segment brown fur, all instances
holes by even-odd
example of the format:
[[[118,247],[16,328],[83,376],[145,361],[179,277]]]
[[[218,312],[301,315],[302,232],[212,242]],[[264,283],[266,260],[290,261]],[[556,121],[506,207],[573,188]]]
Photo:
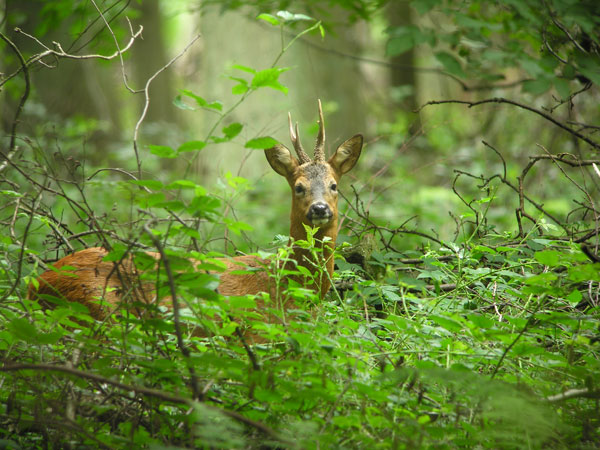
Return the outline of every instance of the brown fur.
[[[330,278],[334,269],[333,250],[337,235],[337,189],[333,189],[333,185],[338,183],[341,176],[352,168],[360,155],[362,144],[362,136],[356,135],[342,144],[328,161],[318,159],[300,164],[287,148],[280,144],[265,151],[267,159],[274,170],[286,178],[292,190],[292,207],[290,219],[290,236],[292,241],[305,240],[307,235],[303,225],[315,226],[311,219],[311,207],[317,202],[321,204],[321,208],[331,213],[331,218],[318,220],[319,229],[315,236],[322,246],[322,254],[327,270],[311,287],[322,297],[330,289]],[[104,248],[96,247],[79,251],[61,259],[53,265],[56,270],[48,270],[39,277],[39,289],[29,285],[28,296],[46,305],[41,295],[51,295],[73,302],[78,302],[88,307],[91,316],[99,321],[105,319],[110,312],[111,307],[116,307],[125,298],[129,296],[135,301],[148,304],[155,301],[154,283],[140,284],[138,269],[129,258],[118,264],[102,260],[108,252]],[[226,296],[254,295],[263,292],[269,293],[273,299],[280,297],[266,268],[268,262],[253,256],[241,256],[222,260],[227,268],[220,275],[219,293]],[[314,264],[322,261],[314,261],[308,250],[294,248],[293,258],[297,264],[306,267],[312,274],[315,270]],[[292,307],[290,299],[283,299],[282,308],[286,310]],[[231,273],[245,269],[252,269],[246,274]],[[73,266],[73,271],[59,270],[66,266]],[[155,259],[160,259],[157,253],[147,252]],[[162,303],[169,307],[170,300],[165,298]],[[263,309],[263,302],[257,302],[257,309]],[[302,186],[302,193],[297,192],[298,184]],[[308,280],[299,279],[302,284]],[[322,244],[324,238],[330,239]]]

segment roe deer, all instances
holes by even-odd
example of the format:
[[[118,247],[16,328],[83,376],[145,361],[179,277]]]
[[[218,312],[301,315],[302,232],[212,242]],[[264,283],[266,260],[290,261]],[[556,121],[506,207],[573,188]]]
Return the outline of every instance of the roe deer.
[[[290,242],[307,239],[305,225],[319,228],[314,238],[322,248],[317,254],[325,263],[327,273],[321,273],[310,288],[316,291],[321,297],[328,291],[334,266],[333,251],[337,235],[338,217],[337,202],[338,198],[337,185],[341,176],[353,168],[361,153],[363,138],[359,133],[342,143],[328,160],[325,159],[325,134],[322,108],[319,100],[319,131],[312,161],[300,144],[297,123],[294,131],[290,113],[288,116],[291,140],[298,156],[294,157],[286,147],[280,144],[264,151],[268,162],[275,171],[286,178],[292,190],[292,202],[290,232]],[[47,270],[39,278],[39,287],[29,286],[28,298],[42,301],[45,294],[85,305],[94,319],[103,320],[109,313],[107,306],[118,306],[127,290],[136,300],[148,303],[155,300],[154,285],[150,283],[135,283],[139,271],[130,257],[119,263],[102,261],[109,251],[99,246],[82,250],[62,258],[53,265],[55,270]],[[220,280],[218,292],[226,297],[267,292],[273,297],[278,295],[267,267],[269,263],[253,255],[219,259],[226,265],[226,270],[218,275]],[[293,247],[292,264],[304,266],[312,273],[321,261],[315,261],[310,250]],[[289,300],[284,300],[283,310],[290,309]],[[153,258],[160,260],[159,253],[147,252]],[[66,266],[73,267],[68,271],[56,270]],[[239,274],[246,268],[250,269],[249,273]],[[262,303],[258,301],[257,308],[263,307]]]

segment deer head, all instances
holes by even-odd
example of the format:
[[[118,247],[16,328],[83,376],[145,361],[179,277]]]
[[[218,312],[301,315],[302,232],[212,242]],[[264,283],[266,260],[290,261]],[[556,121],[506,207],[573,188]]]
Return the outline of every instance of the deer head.
[[[288,115],[290,136],[298,158],[294,157],[286,147],[280,144],[265,151],[268,162],[275,171],[286,178],[292,190],[292,203],[290,235],[295,239],[304,239],[306,236],[303,224],[320,227],[319,236],[327,235],[334,238],[337,233],[337,220],[338,212],[337,207],[338,193],[337,188],[341,176],[352,169],[360,156],[363,142],[363,137],[359,133],[341,144],[330,158],[326,160],[325,151],[325,133],[322,109],[320,99],[318,103],[319,121],[319,130],[314,151],[314,159],[311,160],[302,147],[298,133],[298,127],[297,122],[294,130],[290,114]]]

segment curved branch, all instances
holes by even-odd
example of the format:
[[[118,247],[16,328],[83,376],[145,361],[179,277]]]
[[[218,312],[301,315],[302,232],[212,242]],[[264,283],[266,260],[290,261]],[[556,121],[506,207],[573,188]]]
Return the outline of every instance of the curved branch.
[[[572,134],[578,138],[584,141],[594,148],[600,151],[600,144],[552,117],[551,115],[532,107],[512,100],[498,97],[474,102],[459,100],[450,100],[430,101],[424,104],[414,112],[419,112],[428,105],[451,104],[463,104],[468,105],[469,108],[489,103],[503,103],[510,104],[537,114],[564,130]]]
[[[130,385],[92,373],[60,365],[44,364],[11,364],[0,367],[0,372],[5,372],[26,370],[47,371],[59,372],[102,383],[114,386],[120,389],[148,397],[156,398],[170,403],[181,404],[188,406],[194,406],[194,401],[188,398],[171,394],[158,390],[134,385]],[[203,403],[204,407],[208,409],[222,414],[228,417],[251,427],[265,434],[278,441],[290,446],[295,447],[292,443],[279,436],[275,431],[266,425],[248,418],[236,412]]]

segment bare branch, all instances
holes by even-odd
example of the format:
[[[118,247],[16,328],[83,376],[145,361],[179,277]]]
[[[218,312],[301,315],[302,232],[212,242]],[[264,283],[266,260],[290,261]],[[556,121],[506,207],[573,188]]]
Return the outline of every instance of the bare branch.
[[[570,399],[577,398],[581,398],[600,399],[600,390],[591,390],[587,388],[583,389],[571,389],[559,394],[554,395],[546,397],[546,401],[550,403],[554,403],[564,401]]]
[[[473,102],[461,100],[452,100],[430,101],[424,104],[415,111],[419,112],[428,105],[451,104],[462,104],[466,105],[470,108],[476,106],[489,103],[503,103],[510,104],[537,114],[564,130],[584,141],[596,149],[600,150],[600,144],[568,126],[546,113],[530,106],[508,99],[495,97],[494,98]]]
[[[71,375],[105,384],[111,385],[123,390],[145,396],[159,399],[171,403],[189,406],[194,406],[194,401],[188,398],[170,394],[159,390],[134,385],[130,385],[92,373],[64,366],[47,364],[10,364],[0,367],[0,372],[7,372],[27,370],[60,372]],[[265,434],[278,441],[286,444],[295,447],[293,443],[282,438],[272,429],[266,425],[248,418],[236,412],[220,408],[203,403],[204,407],[210,410],[217,412],[251,427]]]

